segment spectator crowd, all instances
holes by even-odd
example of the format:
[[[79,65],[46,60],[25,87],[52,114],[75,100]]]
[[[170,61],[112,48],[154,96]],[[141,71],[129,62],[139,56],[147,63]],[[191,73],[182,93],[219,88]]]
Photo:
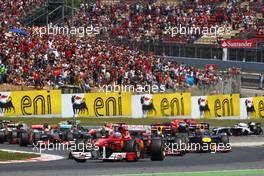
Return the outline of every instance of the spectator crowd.
[[[95,4],[82,4],[80,9],[76,14],[74,20],[66,20],[66,24],[74,26],[87,26],[89,25],[98,26],[103,29],[101,35],[104,34],[108,37],[114,37],[136,41],[144,40],[153,41],[171,39],[171,33],[167,33],[166,30],[171,27],[177,27],[181,26],[189,29],[196,28],[203,29],[213,27],[223,27],[228,33],[229,29],[238,30],[242,27],[245,30],[251,31],[264,32],[263,28],[264,24],[263,20],[257,18],[257,8],[261,14],[261,8],[262,4],[260,0],[253,0],[249,1],[249,6],[242,4],[246,1],[234,0],[187,0],[175,6],[166,5],[166,4],[159,5],[147,3],[137,3],[130,5],[123,3],[116,4],[111,6],[107,5],[103,5],[99,3]],[[187,42],[191,43],[201,37],[203,33],[195,32],[191,32],[184,35],[178,32],[173,38],[173,40],[186,43]],[[226,5],[222,5],[225,1]]]
[[[0,0],[1,15],[0,20],[0,83],[6,83],[14,85],[22,85],[40,87],[46,86],[81,85],[88,91],[95,87],[112,84],[133,85],[159,85],[165,85],[167,89],[176,90],[180,88],[202,84],[212,85],[217,84],[219,81],[227,79],[234,74],[233,68],[226,74],[221,73],[214,69],[201,69],[173,61],[168,60],[164,57],[159,57],[152,54],[130,49],[125,46],[116,46],[108,40],[99,39],[95,36],[89,36],[79,37],[75,35],[69,35],[65,34],[57,35],[40,35],[31,28],[23,26],[16,22],[23,16],[25,16],[33,4],[38,5],[43,1],[39,0],[30,0],[6,1]],[[216,6],[214,1],[188,1],[175,7],[165,6],[157,6],[150,4],[136,4],[129,6],[125,4],[121,4],[110,6],[106,6],[99,4],[91,4],[93,5],[82,4],[80,10],[76,14],[73,19],[65,19],[65,26],[85,27],[91,25],[98,26],[102,29],[101,34],[111,38],[125,38],[133,40],[160,40],[164,38],[163,29],[168,25],[199,25],[203,26],[227,24],[236,28],[236,25],[232,24],[235,12],[239,18],[236,22],[244,21],[243,16],[239,10],[234,8],[234,4],[239,3],[239,1],[227,1],[232,4],[229,8],[221,10]],[[21,35],[7,32],[11,26],[18,28],[23,28],[27,31],[28,35]],[[182,39],[194,40],[200,36],[183,36]],[[249,24],[251,18],[244,24]],[[252,14],[253,12],[248,11],[246,12]],[[258,3],[254,1],[250,3]],[[238,70],[235,74],[239,74]]]

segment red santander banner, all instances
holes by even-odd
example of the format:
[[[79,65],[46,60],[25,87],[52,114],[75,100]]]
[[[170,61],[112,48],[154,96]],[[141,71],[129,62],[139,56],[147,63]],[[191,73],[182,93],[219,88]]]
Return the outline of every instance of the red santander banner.
[[[223,40],[221,43],[221,47],[224,48],[251,48],[256,47],[256,40],[252,40],[248,39],[250,40]]]

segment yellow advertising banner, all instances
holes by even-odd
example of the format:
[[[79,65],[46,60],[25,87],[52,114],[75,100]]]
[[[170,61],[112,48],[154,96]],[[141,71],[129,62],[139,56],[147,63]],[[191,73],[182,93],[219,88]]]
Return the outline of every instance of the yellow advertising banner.
[[[43,90],[39,91],[35,90],[37,91],[20,91],[1,93],[0,104],[1,117],[2,116],[20,116],[41,115],[47,115],[51,114],[56,115],[60,115],[61,113],[61,91],[59,90]]]
[[[240,116],[240,98],[239,94],[226,94],[224,95],[215,95],[209,96],[207,97],[209,110],[208,111],[205,115],[204,117],[207,118],[214,118],[225,117],[236,116]]]
[[[247,117],[254,119],[257,118],[264,118],[264,96],[259,96],[261,97],[257,97],[247,98],[245,101],[245,108],[246,106]]]
[[[84,117],[91,116],[89,117],[112,116],[131,116],[131,93],[90,93],[88,94],[84,94],[83,97],[73,96],[71,97],[72,101],[72,107],[74,114],[78,114],[79,117]]]
[[[158,117],[179,116],[190,116],[191,114],[191,94],[189,93],[174,93],[172,94],[155,94],[148,98],[144,97],[142,97],[141,96],[143,113],[148,117]],[[146,101],[145,102],[149,101],[151,102],[147,104],[145,103],[144,105],[144,99],[146,99]],[[144,111],[145,108],[145,113]]]

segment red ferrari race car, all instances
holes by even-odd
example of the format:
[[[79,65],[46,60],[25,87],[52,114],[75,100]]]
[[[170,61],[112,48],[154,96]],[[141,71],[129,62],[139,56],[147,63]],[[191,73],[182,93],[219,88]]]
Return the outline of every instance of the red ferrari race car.
[[[75,148],[71,148],[72,150],[70,154],[76,162],[84,162],[89,159],[99,159],[105,161],[114,161],[119,160],[134,161],[138,161],[139,158],[143,158],[145,154],[149,154],[152,161],[162,161],[165,157],[164,144],[162,139],[158,137],[149,139],[151,140],[148,146],[146,146],[143,140],[137,137],[131,135],[130,131],[128,129],[128,125],[121,123],[117,123],[115,124],[109,124],[103,128],[102,127],[101,133],[101,137],[94,139],[93,138],[83,141],[77,140],[75,144]],[[145,153],[146,149],[149,152]]]

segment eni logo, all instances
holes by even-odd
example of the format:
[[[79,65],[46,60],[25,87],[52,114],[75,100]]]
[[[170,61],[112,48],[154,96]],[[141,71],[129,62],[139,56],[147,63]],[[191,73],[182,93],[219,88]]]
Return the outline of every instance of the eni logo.
[[[170,102],[167,98],[163,98],[160,103],[161,112],[162,116],[168,116],[181,115],[185,115],[184,108],[184,99],[182,96],[180,99],[175,97],[176,98],[173,98]]]
[[[51,104],[51,100],[50,91],[46,91],[48,92],[48,94],[47,96],[39,95],[32,97],[31,97],[27,95],[22,97],[21,102],[21,111],[23,115],[34,115],[43,114],[41,115],[48,114],[52,114]]]
[[[233,102],[232,93],[230,97],[230,99],[226,98],[221,101],[220,99],[216,99],[214,103],[214,105],[215,117],[232,116],[234,116],[234,111]]]
[[[105,116],[103,115],[109,116],[111,115],[111,111],[113,116],[120,115],[122,115],[122,100],[120,95],[119,97],[115,98],[116,97],[111,97],[107,98],[104,102],[103,98],[99,97],[98,97],[95,99],[93,108],[96,116]]]

